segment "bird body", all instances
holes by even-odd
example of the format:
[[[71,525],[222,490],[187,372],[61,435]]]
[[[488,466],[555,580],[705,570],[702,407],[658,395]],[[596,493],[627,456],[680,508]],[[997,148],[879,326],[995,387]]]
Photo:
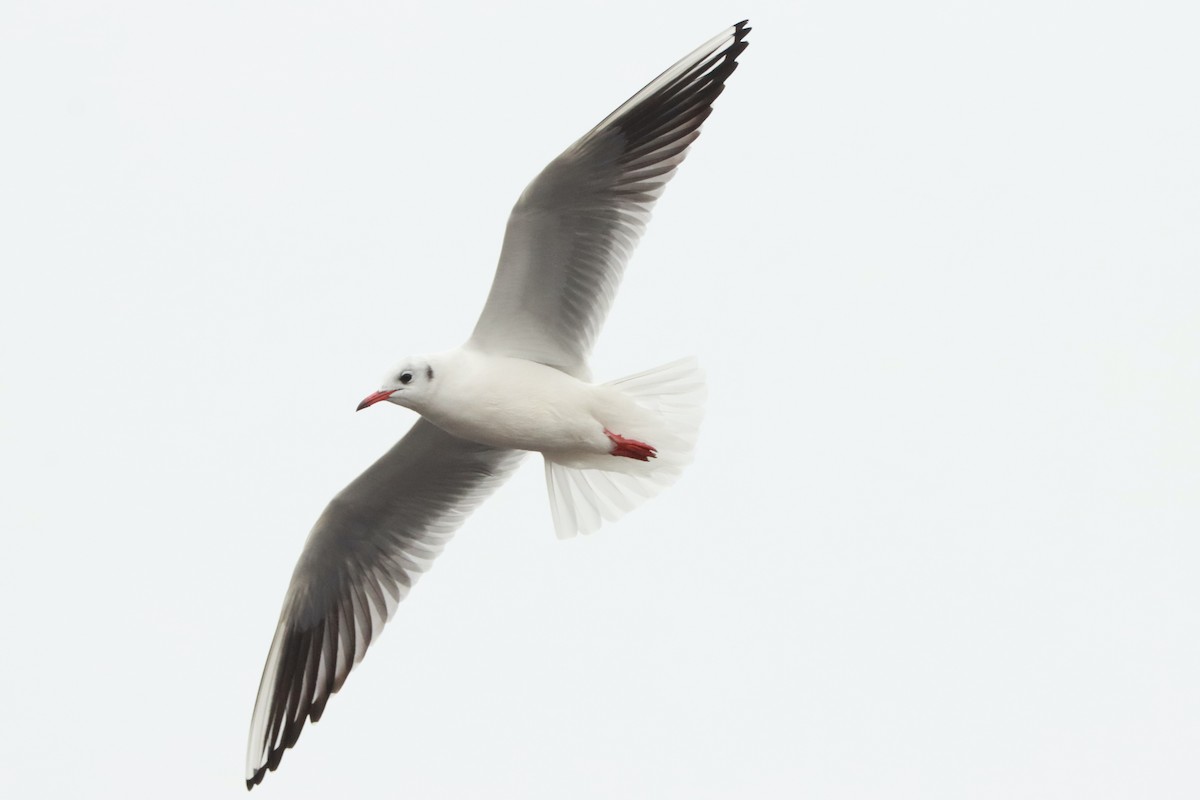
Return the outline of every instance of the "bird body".
[[[394,379],[405,367],[392,371],[383,386],[398,386],[390,401],[411,408],[446,432],[462,438],[496,447],[542,452],[580,452],[604,454],[612,444],[602,432],[629,403],[619,392],[608,387],[589,384],[554,368],[521,358],[489,355],[467,346],[424,359],[432,369],[433,379],[418,374],[416,380],[428,385],[429,391],[412,392]]]
[[[628,469],[611,459],[617,446],[610,434],[632,438],[616,432],[634,432],[647,437],[658,421],[658,415],[612,384],[591,384],[559,370],[527,359],[490,355],[467,346],[446,353],[406,360],[389,372],[381,391],[390,402],[412,409],[447,433],[488,446],[538,452],[559,463],[622,471]],[[414,376],[405,383],[398,379],[407,372]]]
[[[333,498],[313,527],[295,568],[266,661],[251,722],[246,768],[246,787],[257,785],[295,743],[308,719],[315,722],[406,595],[468,515],[511,475],[528,451],[542,453],[554,530],[560,538],[590,532],[630,511],[676,480],[692,457],[706,397],[703,377],[694,359],[684,359],[606,383],[590,384],[587,360],[633,250],[660,195],[682,161],[734,69],[750,29],[744,21],[722,32],[657,77],[551,162],[520,195],[510,216],[492,288],[474,331],[465,346],[443,353],[406,359],[386,374],[381,388],[360,403],[359,410],[386,400],[416,411],[421,417],[401,440]]]

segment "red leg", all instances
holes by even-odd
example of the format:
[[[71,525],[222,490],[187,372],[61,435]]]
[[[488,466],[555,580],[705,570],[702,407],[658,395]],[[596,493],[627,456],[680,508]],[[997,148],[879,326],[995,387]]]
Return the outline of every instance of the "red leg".
[[[611,455],[626,457],[642,461],[647,461],[651,458],[655,458],[657,453],[655,448],[642,442],[624,437],[610,431],[606,428],[604,432],[613,443],[613,448],[610,452]]]

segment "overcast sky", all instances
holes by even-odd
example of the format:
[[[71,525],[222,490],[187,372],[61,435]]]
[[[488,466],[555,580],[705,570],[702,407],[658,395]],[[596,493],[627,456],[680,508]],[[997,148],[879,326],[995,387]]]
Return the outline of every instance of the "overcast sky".
[[[400,356],[454,347],[468,336],[489,285],[509,207],[543,165],[657,73],[734,21],[751,17],[751,44],[697,144],[660,203],[595,351],[594,374],[604,381],[692,353],[708,368],[711,400],[696,462],[674,488],[591,538],[556,541],[536,458],[465,525],[328,708],[254,795],[266,798],[1196,798],[1200,788],[1200,143],[1198,14],[1193,3],[720,2],[386,3],[7,3],[0,6],[0,437],[4,711],[0,720],[0,796],[239,798],[250,712],[284,590],[307,532],[329,498],[406,431],[415,416],[393,405],[353,412]]]

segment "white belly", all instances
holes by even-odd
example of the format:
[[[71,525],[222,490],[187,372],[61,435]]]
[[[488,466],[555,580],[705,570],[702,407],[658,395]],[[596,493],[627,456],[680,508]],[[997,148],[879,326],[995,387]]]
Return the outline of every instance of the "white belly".
[[[601,419],[616,392],[606,387],[587,384],[555,369],[521,359],[487,356],[469,351],[460,351],[460,356],[444,372],[444,382],[430,402],[417,410],[431,422],[456,436],[491,446],[554,453],[607,453],[611,447]]]

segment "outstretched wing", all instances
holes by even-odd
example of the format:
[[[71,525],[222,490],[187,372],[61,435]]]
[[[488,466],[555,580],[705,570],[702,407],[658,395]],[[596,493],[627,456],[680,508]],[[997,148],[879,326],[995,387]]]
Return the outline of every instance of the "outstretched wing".
[[[626,265],[660,194],[687,152],[737,64],[750,28],[744,20],[706,43],[651,82],[548,165],[523,192],[510,215],[497,270],[489,296],[470,342],[485,352],[537,361],[582,377],[586,372],[586,360],[610,307]]]
[[[293,747],[308,718],[318,721],[330,696],[338,690],[420,574],[424,572],[465,518],[511,474],[523,455],[522,451],[500,450],[453,437],[423,419],[418,421],[404,438],[332,500],[312,530],[294,572],[266,662],[251,723],[246,772],[247,788],[261,782],[268,769],[276,769],[285,749]]]

